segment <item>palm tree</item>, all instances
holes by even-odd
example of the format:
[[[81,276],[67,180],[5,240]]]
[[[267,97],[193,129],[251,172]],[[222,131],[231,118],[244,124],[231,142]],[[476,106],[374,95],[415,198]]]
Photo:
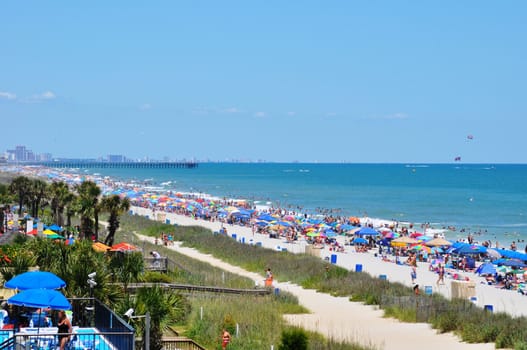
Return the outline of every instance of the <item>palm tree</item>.
[[[31,208],[31,216],[38,219],[39,214],[39,210],[45,199],[47,194],[48,184],[44,181],[40,179],[30,179],[30,190],[26,199],[27,199],[28,208]]]
[[[79,211],[79,203],[78,196],[73,193],[72,194],[72,198],[71,202],[66,205],[66,225],[69,229],[72,225],[71,220],[72,216],[78,213]]]
[[[58,225],[62,227],[64,224],[64,218],[63,216],[65,208],[70,205],[74,198],[74,194],[70,190],[68,186],[65,182],[62,181],[58,182],[53,182],[50,187],[51,210],[52,210],[54,222]]]
[[[122,199],[122,198],[117,195],[111,195],[102,199],[101,203],[101,207],[110,214],[108,230],[108,234],[105,240],[105,244],[109,245],[113,245],[115,233],[119,227],[120,223],[119,218],[120,215],[126,212],[130,209],[130,201],[126,197]]]
[[[28,177],[22,176],[18,176],[12,180],[9,186],[9,191],[16,196],[19,204],[18,213],[19,217],[22,216],[22,210],[24,203],[25,203],[30,192],[31,185],[31,181]]]
[[[98,227],[99,198],[101,191],[95,182],[91,181],[85,181],[75,187],[78,194],[78,207],[81,218],[81,238],[94,232],[96,240],[98,237]],[[95,229],[94,226],[94,220],[95,222]]]
[[[176,323],[184,319],[190,309],[188,301],[185,297],[178,293],[170,290],[163,290],[158,286],[141,288],[137,291],[134,308],[137,315],[143,315],[149,312],[151,321],[150,328],[150,349],[159,350],[163,348],[162,340],[163,332],[167,329],[168,325]],[[144,330],[144,319],[137,319],[134,323],[139,334],[143,334]],[[143,336],[142,342],[145,340]]]

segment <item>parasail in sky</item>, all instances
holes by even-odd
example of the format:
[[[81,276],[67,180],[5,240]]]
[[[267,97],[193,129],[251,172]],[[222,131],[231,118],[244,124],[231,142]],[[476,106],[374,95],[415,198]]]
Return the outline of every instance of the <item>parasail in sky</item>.
[[[454,158],[454,161],[461,161],[461,157],[459,156],[458,156]]]
[[[470,134],[468,135],[467,136],[468,141],[469,140],[473,140],[474,138],[474,136]]]

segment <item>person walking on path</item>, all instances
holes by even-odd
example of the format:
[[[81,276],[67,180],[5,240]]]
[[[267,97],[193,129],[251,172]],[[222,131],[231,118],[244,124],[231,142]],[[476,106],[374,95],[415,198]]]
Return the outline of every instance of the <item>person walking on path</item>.
[[[269,287],[272,286],[273,282],[273,275],[270,268],[269,267],[266,271],[266,273],[265,286]]]

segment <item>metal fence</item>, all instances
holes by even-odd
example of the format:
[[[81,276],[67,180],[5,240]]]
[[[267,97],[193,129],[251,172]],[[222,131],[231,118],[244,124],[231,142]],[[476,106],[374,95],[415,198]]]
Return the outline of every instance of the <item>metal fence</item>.
[[[72,323],[75,327],[73,333],[69,335],[72,348],[109,350],[112,349],[134,349],[135,343],[134,329],[100,301],[94,298],[76,298],[70,300],[72,307]],[[24,308],[13,309],[17,314],[13,316],[13,330],[0,335],[3,341],[0,345],[0,349],[55,349],[59,344],[58,328],[54,327],[32,328],[27,327],[27,323],[22,316]],[[56,320],[53,320],[52,324],[57,325]]]
[[[456,313],[461,313],[466,312],[474,308],[474,304],[469,301],[459,300],[455,303],[451,303],[443,299],[425,295],[413,296],[404,296],[382,295],[379,306],[383,309],[393,307],[410,311],[415,312],[416,317],[415,322],[428,322],[437,316],[451,312]]]

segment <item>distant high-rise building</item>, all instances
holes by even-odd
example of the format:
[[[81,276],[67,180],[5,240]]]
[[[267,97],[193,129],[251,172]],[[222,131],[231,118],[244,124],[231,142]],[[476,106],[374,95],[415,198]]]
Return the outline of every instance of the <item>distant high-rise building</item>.
[[[22,145],[19,145],[15,147],[15,161],[26,161],[27,159],[27,151],[26,147]]]
[[[122,155],[108,155],[107,160],[108,158],[108,162],[115,163],[125,162],[126,161],[126,157]]]

